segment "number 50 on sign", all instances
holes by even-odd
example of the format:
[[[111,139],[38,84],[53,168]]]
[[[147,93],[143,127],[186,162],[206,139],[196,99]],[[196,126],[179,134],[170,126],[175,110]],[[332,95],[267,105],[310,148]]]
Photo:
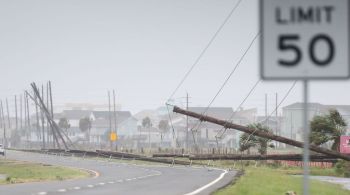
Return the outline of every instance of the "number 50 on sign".
[[[349,58],[349,0],[260,0],[260,19],[262,35],[261,44],[261,75],[263,79],[344,79],[350,77]]]

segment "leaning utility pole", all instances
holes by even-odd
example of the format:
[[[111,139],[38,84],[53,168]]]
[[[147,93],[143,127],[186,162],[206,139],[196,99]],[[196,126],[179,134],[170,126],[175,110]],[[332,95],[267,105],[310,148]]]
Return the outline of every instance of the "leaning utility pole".
[[[66,150],[68,150],[69,149],[67,144],[63,136],[65,136],[65,137],[70,144],[74,147],[74,146],[68,135],[63,132],[58,126],[52,117],[52,113],[49,112],[43,101],[40,96],[40,93],[35,83],[32,83],[31,85],[35,94],[38,97],[39,103],[32,97],[27,93],[31,98],[31,99],[35,101],[35,103],[39,105],[42,110],[45,114],[49,123],[53,130],[53,134],[58,147],[60,149],[58,138],[60,138]],[[57,137],[56,135],[57,132]]]
[[[39,105],[35,104],[36,119],[36,127],[37,137],[39,138],[41,137],[40,128],[39,117],[38,106]],[[37,95],[34,93],[35,102],[37,102]]]
[[[49,120],[46,121],[47,137],[47,145],[51,145],[51,141],[54,142],[54,140],[52,134],[53,134],[51,130],[51,126],[50,125]],[[44,103],[46,108],[49,109],[49,92],[48,92],[49,90],[48,83],[46,83],[46,103],[45,105],[45,100],[43,95],[42,99]]]
[[[227,129],[234,129],[246,133],[260,137],[261,137],[273,140],[290,145],[301,148],[303,148],[304,144],[303,142],[298,141],[287,138],[281,136],[275,135],[271,132],[267,133],[262,131],[258,131],[245,126],[235,124],[228,121],[223,120],[212,117],[207,116],[193,112],[184,110],[176,106],[175,105],[173,111],[177,113],[183,114],[200,120],[216,124],[222,126]],[[350,161],[350,157],[349,155],[345,155],[338,152],[334,151],[324,148],[319,147],[314,145],[310,145],[309,149],[312,151],[323,154],[342,159],[349,161]]]
[[[50,110],[48,111],[52,111],[48,114],[51,114],[52,119],[54,119],[53,112],[53,107],[52,94],[51,81],[49,81],[48,84],[48,91],[49,97],[48,102],[49,102],[51,103],[47,105],[49,109],[50,106]],[[51,124],[51,131],[54,137],[56,137],[55,139],[58,140],[56,135],[54,132],[53,128],[54,128]],[[55,149],[55,142],[53,142],[53,145]],[[57,143],[58,145],[58,142]]]
[[[43,111],[44,110],[40,109],[41,120],[42,136],[42,144],[44,150],[46,148],[45,141],[45,121]],[[41,96],[43,99],[44,97],[44,87],[42,84],[42,88],[41,93],[42,91]],[[43,101],[44,103],[44,100]]]

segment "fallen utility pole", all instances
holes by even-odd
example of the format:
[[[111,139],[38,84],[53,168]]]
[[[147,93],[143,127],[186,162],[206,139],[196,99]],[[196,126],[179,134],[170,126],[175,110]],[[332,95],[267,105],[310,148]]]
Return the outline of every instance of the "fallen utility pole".
[[[281,160],[298,161],[302,161],[304,155],[300,154],[279,154],[259,155],[261,154],[253,155],[245,155],[235,154],[231,154],[229,155],[198,155],[190,156],[189,159],[192,160]],[[323,160],[335,160],[334,157],[324,155],[314,154],[310,156],[310,160],[314,161]]]
[[[155,153],[157,154],[153,154],[152,157],[170,157],[185,158],[190,158],[190,155],[188,154],[173,154],[159,153]]]
[[[294,140],[280,136],[275,135],[271,132],[267,133],[262,131],[257,131],[254,129],[249,128],[245,126],[239,125],[223,120],[218,119],[213,117],[207,116],[190,111],[185,110],[180,108],[174,105],[173,112],[178,113],[195,118],[199,119],[199,120],[208,122],[216,124],[222,126],[227,129],[234,129],[240,131],[260,137],[261,137],[273,140],[290,145],[301,148],[303,148],[304,143],[299,141]],[[350,155],[345,155],[338,152],[334,151],[324,148],[319,147],[314,145],[310,145],[309,149],[312,151],[333,157],[350,161]]]

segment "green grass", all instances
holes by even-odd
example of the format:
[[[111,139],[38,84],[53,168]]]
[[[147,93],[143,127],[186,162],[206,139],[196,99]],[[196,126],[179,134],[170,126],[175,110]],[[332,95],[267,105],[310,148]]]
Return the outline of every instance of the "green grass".
[[[6,175],[6,179],[0,180],[0,184],[20,183],[42,181],[57,180],[74,179],[87,177],[90,175],[88,172],[76,169],[64,167],[54,166],[37,163],[32,163],[19,161],[7,160],[0,159],[0,174]]]
[[[298,174],[302,172],[295,168],[287,169],[276,168],[260,167],[255,168],[251,167],[247,167],[244,174],[234,185],[230,185],[223,189],[222,189],[215,193],[215,195],[282,195],[289,191],[294,191],[298,194],[302,194],[302,177],[297,177],[288,174]],[[341,188],[343,186],[328,183],[311,180],[310,183],[310,194],[321,195],[349,195],[350,191]],[[313,171],[317,174],[326,173],[319,170]],[[329,170],[328,171],[333,172]]]

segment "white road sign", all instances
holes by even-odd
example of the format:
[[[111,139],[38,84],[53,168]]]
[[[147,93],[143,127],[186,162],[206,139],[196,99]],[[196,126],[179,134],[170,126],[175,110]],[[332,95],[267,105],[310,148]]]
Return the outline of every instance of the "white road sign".
[[[342,79],[349,78],[350,74],[349,51],[349,0],[260,0],[260,20],[262,36],[261,43],[261,77],[264,79]]]

